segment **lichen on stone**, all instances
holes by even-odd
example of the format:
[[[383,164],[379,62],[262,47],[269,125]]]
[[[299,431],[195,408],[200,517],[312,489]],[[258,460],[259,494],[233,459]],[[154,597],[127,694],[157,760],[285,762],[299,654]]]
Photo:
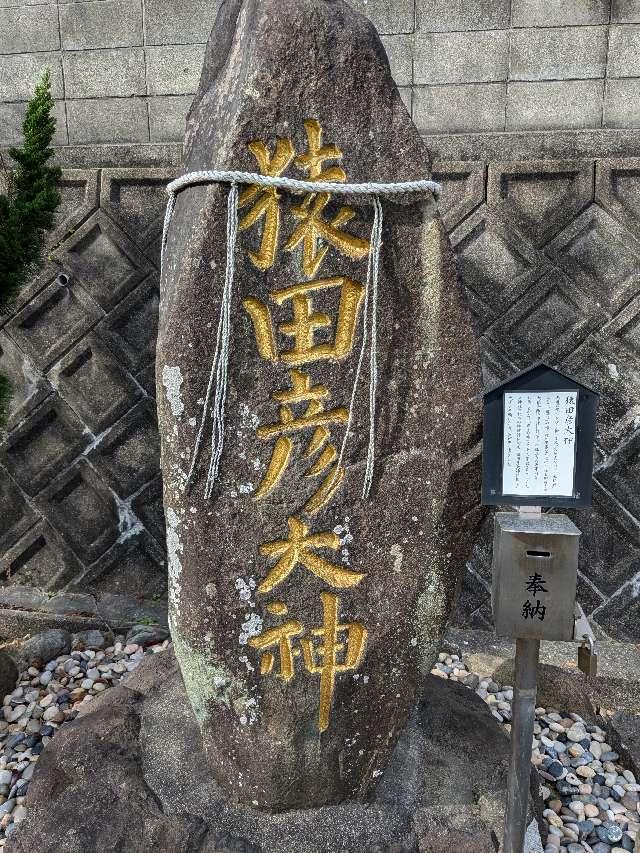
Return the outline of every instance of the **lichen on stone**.
[[[441,558],[433,556],[430,562],[430,568],[425,571],[426,580],[424,588],[417,600],[414,621],[417,638],[416,649],[419,669],[424,676],[429,673],[436,659],[441,643],[444,626],[443,618],[448,612],[449,604],[445,588],[442,581],[444,566],[435,564],[442,562]]]
[[[180,525],[180,520],[177,514],[171,507],[166,507],[166,533],[168,564],[168,577],[169,597],[170,607],[173,612],[177,614],[179,607],[179,599],[181,588],[181,582],[182,564],[179,555],[183,553],[183,546],[178,529]]]
[[[183,383],[183,379],[181,371],[178,366],[172,366],[164,365],[162,373],[162,383],[166,391],[166,396],[172,412],[175,417],[180,417],[183,413],[185,409],[181,394],[181,387]]]
[[[213,706],[222,705],[233,711],[241,724],[252,723],[257,720],[258,712],[257,699],[250,695],[248,686],[240,677],[230,672],[223,662],[216,657],[209,649],[201,649],[186,640],[174,624],[172,628],[172,635],[176,656],[179,662],[187,693],[199,725],[203,728],[210,720]]]

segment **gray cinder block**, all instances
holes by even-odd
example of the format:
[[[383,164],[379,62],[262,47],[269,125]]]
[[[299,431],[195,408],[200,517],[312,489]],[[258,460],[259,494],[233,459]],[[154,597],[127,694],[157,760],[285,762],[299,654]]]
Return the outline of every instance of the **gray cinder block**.
[[[146,47],[146,67],[147,89],[148,94],[156,96],[167,95],[181,95],[192,94],[196,91],[203,64],[205,45],[171,45]]]
[[[84,144],[96,142],[134,142],[149,141],[147,109],[146,102],[141,98],[104,98],[87,100],[83,99],[67,101],[67,113],[69,129],[69,139],[71,144]]]
[[[514,27],[527,27],[538,26],[545,27],[563,25],[588,25],[608,23],[610,0],[563,0],[559,2],[548,0],[513,0],[512,9],[512,22]]]
[[[464,3],[457,2],[453,3],[449,0],[416,0],[416,26],[419,31],[432,32],[445,32],[465,30],[484,30],[508,28],[510,24],[510,0],[476,0]]]
[[[58,25],[58,17],[56,3],[36,6],[22,6],[15,8],[0,8],[0,54],[26,53],[56,50],[60,48],[60,37]]]
[[[143,42],[143,21],[141,0],[100,0],[100,2],[73,2],[60,5],[60,23],[62,46],[64,50],[75,50],[118,47],[140,46]]]
[[[221,0],[193,0],[177,3],[173,0],[145,0],[145,22],[146,44],[156,45],[169,44],[183,44],[206,43],[214,23]]]
[[[609,79],[606,83],[603,116],[603,127],[616,128],[635,127],[640,126],[640,79]]]
[[[509,34],[507,30],[440,33],[416,33],[414,68],[414,82],[418,84],[481,82],[494,82],[507,80],[508,70]]]
[[[640,77],[640,26],[627,25],[625,26],[612,26],[610,30],[607,74],[611,77]]]
[[[49,53],[15,54],[0,56],[0,100],[10,101],[27,100],[32,96],[35,86],[45,68],[49,68],[51,75],[51,90],[54,98],[63,98],[64,94],[60,53]]]
[[[63,56],[66,94],[68,98],[102,98],[110,96],[122,97],[145,94],[145,70],[144,53],[142,48],[122,48],[87,51],[65,52]]]
[[[186,116],[192,100],[192,95],[187,96],[166,96],[152,97],[148,98],[150,134],[151,142],[165,142],[182,141],[185,132]]]
[[[573,80],[569,81],[513,82],[508,83],[506,130],[536,130],[540,129],[598,127],[601,121],[603,88],[604,80]]]
[[[560,27],[558,28],[540,28],[513,29],[511,36],[510,77],[515,80],[551,80],[593,78],[604,77],[607,52],[607,27]]]
[[[380,37],[384,46],[388,57],[392,73],[397,86],[407,86],[412,84],[413,80],[413,69],[414,35],[399,34],[397,35],[388,35]]]
[[[502,83],[433,86],[418,86],[414,88],[413,111],[414,122],[422,132],[446,132],[498,131],[504,129],[506,84]]]

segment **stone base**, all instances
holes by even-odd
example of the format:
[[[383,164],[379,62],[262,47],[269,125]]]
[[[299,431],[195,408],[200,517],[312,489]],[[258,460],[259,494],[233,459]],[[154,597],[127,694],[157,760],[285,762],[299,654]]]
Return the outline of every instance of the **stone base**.
[[[27,799],[28,817],[17,826],[5,848],[6,853],[91,853],[116,850],[131,853],[277,853],[446,853],[494,853],[501,836],[509,745],[508,739],[481,699],[465,687],[429,676],[421,699],[370,801],[275,814],[243,807],[228,801],[208,771],[199,733],[172,649],[147,658],[125,682],[84,707],[77,719],[63,727],[38,762]]]

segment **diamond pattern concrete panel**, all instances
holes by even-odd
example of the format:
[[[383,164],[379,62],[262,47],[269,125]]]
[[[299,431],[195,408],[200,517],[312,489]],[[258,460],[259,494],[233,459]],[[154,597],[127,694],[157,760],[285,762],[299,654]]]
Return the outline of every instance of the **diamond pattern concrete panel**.
[[[506,308],[549,268],[549,263],[536,249],[518,234],[507,226],[506,222],[492,213],[487,206],[482,206],[454,231],[451,238],[458,257],[459,268],[465,285],[476,293],[487,308],[488,316],[480,318],[485,322]]]
[[[115,306],[129,291],[152,271],[153,267],[132,241],[101,209],[93,215],[66,241],[56,249],[54,256],[62,266],[76,275],[93,298],[106,310]]]
[[[624,224],[635,236],[640,238],[640,158],[629,158],[622,160],[607,160],[598,162],[596,170],[596,200],[600,206],[604,207],[613,217]]]
[[[0,458],[12,476],[27,494],[35,495],[74,459],[88,443],[86,427],[71,408],[57,396],[49,397],[17,427],[9,433],[0,451]]]
[[[637,292],[640,285],[640,243],[622,226],[597,205],[593,205],[575,220],[546,248],[546,253],[575,280],[576,284],[611,314],[615,313]]]
[[[71,287],[57,276],[51,283],[10,320],[5,329],[23,351],[30,355],[35,363],[44,370],[94,325],[105,314],[81,287]]]
[[[596,305],[587,302],[576,292],[569,279],[560,270],[552,270],[527,291],[524,296],[488,329],[486,334],[497,345],[503,347],[514,363],[523,369],[534,360],[556,363],[577,348],[595,328],[605,322],[606,316]]]
[[[3,509],[0,518],[0,550],[3,552],[17,541],[40,518],[22,491],[11,477],[6,469],[0,466],[0,504]]]
[[[456,226],[484,201],[485,183],[485,165],[480,162],[461,161],[459,162],[435,162],[432,167],[432,178],[443,185],[443,191],[439,204],[439,208],[446,230],[450,231]]]
[[[0,333],[0,371],[9,381],[14,390],[10,402],[6,423],[6,428],[10,430],[17,425],[41,402],[54,390],[35,365],[7,334],[3,329]]]
[[[154,274],[141,284],[114,309],[101,324],[97,331],[102,340],[107,342],[117,356],[121,358],[128,369],[134,374],[154,360],[157,332],[159,297],[159,285],[158,276]]]
[[[567,224],[593,200],[594,188],[593,165],[590,161],[529,161],[509,164],[492,163],[489,167],[487,186],[487,202],[488,206],[517,226],[522,234],[531,237],[536,245],[542,245]]]
[[[109,428],[143,393],[139,386],[113,355],[110,350],[101,343],[97,335],[91,334],[84,338],[57,363],[47,375],[51,383],[96,435]]]
[[[145,485],[158,476],[160,448],[155,405],[152,401],[143,400],[118,421],[96,445],[88,455],[93,466],[120,497],[125,499],[135,494]]]
[[[156,540],[164,549],[165,535],[165,524],[162,489],[162,478],[159,476],[138,492],[131,502],[133,511],[137,517]]]
[[[56,478],[36,498],[37,507],[51,525],[64,539],[83,562],[90,564],[105,552],[118,538],[127,520],[126,515],[117,498],[83,457]]]
[[[167,198],[166,186],[174,176],[174,171],[166,169],[146,170],[128,169],[104,169],[102,173],[101,186],[102,207],[127,235],[131,235],[137,244],[153,263],[156,258],[155,243],[161,234]]]
[[[0,575],[3,585],[20,585],[54,591],[61,588],[78,575],[81,565],[65,540],[45,520],[40,520],[12,547],[7,550],[0,558]]]
[[[77,589],[157,596],[165,592],[164,523],[155,420],[154,357],[158,303],[158,246],[167,184],[174,172],[160,168],[65,171],[62,214],[49,246],[52,260],[23,291],[12,315],[0,319],[0,362],[18,388],[9,433],[0,446],[0,498],[11,508],[0,525],[0,570],[10,574],[5,583],[35,583],[54,589],[70,581]],[[445,185],[440,209],[459,259],[459,270],[480,330],[485,384],[489,386],[542,358],[601,392],[593,508],[577,513],[576,522],[584,532],[578,589],[580,600],[600,629],[618,637],[640,641],[636,593],[640,580],[640,504],[637,487],[640,462],[640,158],[565,160],[548,155],[545,160],[435,161],[432,174]],[[462,623],[485,627],[490,625],[491,525],[487,522],[469,561],[459,613]],[[529,14],[538,14],[536,3],[528,3]]]
[[[47,235],[47,241],[50,246],[56,245],[67,236],[85,220],[98,207],[98,170],[69,169],[63,171],[62,178],[58,185],[58,190],[61,196],[61,204],[55,215],[53,228]]]
[[[123,537],[101,558],[90,567],[81,579],[82,588],[98,592],[107,592],[115,594],[126,594],[140,598],[152,598],[166,595],[167,586],[166,577],[166,567],[163,548],[143,529],[129,536]]]

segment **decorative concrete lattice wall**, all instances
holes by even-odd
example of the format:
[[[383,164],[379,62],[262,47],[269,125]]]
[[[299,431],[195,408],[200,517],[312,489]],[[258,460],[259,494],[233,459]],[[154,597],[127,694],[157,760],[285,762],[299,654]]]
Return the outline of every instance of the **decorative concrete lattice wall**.
[[[165,593],[164,528],[159,471],[159,449],[154,396],[154,367],[158,304],[158,269],[160,230],[166,196],[163,188],[175,170],[90,169],[64,171],[62,186],[64,202],[51,243],[50,261],[21,296],[14,315],[4,320],[0,334],[0,369],[9,376],[17,390],[7,438],[1,449],[0,492],[4,509],[0,524],[0,567],[10,582],[56,589],[71,581],[96,590],[151,597]]]
[[[1,449],[0,569],[8,576],[4,582],[59,588],[69,581],[78,588],[146,596],[162,595],[165,587],[164,546],[153,379],[158,296],[158,254],[165,185],[175,168],[107,168],[64,171],[64,208],[52,240],[51,261],[22,296],[13,316],[2,318],[0,369],[11,376],[18,389],[8,435]],[[636,487],[640,465],[640,159],[442,161],[434,163],[434,174],[445,186],[441,208],[482,335],[487,385],[543,358],[602,393],[593,507],[574,516],[583,533],[579,593],[582,604],[606,633],[640,639],[640,501]],[[479,625],[489,624],[490,532],[488,524],[470,562],[458,618]]]
[[[458,259],[460,272],[482,334],[485,382],[488,386],[542,359],[598,391],[602,396],[599,414],[593,508],[571,513],[583,533],[579,569],[579,598],[584,609],[606,632],[615,637],[640,638],[640,498],[637,488],[640,462],[640,159],[510,162],[452,162],[436,164],[434,175],[444,183],[443,212]],[[489,517],[480,541],[472,554],[458,619],[480,626],[490,625],[491,521]]]

